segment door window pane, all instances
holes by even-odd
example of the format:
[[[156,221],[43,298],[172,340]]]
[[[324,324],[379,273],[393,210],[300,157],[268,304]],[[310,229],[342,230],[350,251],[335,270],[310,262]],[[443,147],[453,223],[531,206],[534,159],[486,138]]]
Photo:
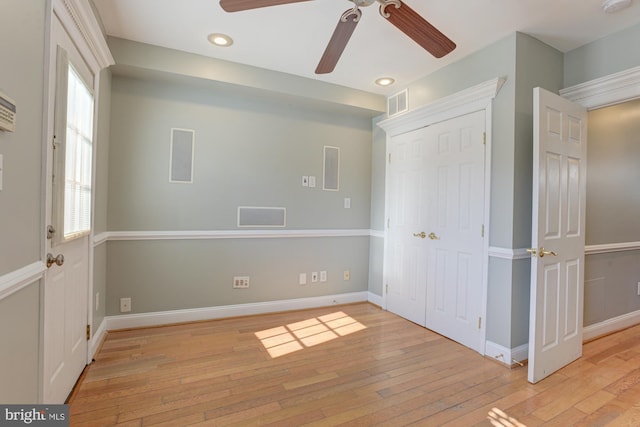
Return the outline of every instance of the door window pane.
[[[88,232],[91,226],[91,178],[93,123],[93,95],[73,68],[69,65],[67,100],[67,114],[65,156],[64,224],[64,237],[67,238]]]

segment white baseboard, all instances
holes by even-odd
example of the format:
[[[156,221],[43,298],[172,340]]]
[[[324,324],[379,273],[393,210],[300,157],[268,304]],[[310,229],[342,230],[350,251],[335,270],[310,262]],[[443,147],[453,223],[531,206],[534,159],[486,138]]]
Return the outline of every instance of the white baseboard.
[[[368,301],[371,303],[380,307],[383,307],[383,297],[378,295],[371,292],[368,292]]]
[[[583,328],[583,341],[588,341],[608,334],[622,330],[635,325],[640,324],[640,310],[632,312],[594,324]]]
[[[191,309],[124,315],[109,316],[105,318],[106,330],[112,330],[163,325],[196,321],[279,312],[337,305],[368,301],[368,291],[330,295],[315,297],[255,303]]]
[[[94,333],[92,338],[90,342],[90,358],[93,358],[97,352],[107,332],[107,320],[108,319],[104,318],[100,325]]]
[[[528,359],[528,344],[524,344],[515,348],[511,349],[505,347],[487,340],[485,344],[485,356],[493,358],[497,361],[511,367]]]

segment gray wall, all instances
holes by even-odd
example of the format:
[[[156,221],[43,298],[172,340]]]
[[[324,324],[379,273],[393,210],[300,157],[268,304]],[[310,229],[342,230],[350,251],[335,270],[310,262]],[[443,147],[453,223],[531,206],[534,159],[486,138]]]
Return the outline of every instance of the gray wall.
[[[382,115],[373,119],[372,123],[373,129],[372,139],[371,196],[370,228],[375,232],[370,241],[369,266],[369,281],[368,288],[369,292],[383,298],[384,239],[383,234],[385,231],[385,198],[386,144],[386,133],[375,124],[387,116]]]
[[[564,87],[568,87],[611,74],[632,68],[640,65],[640,50],[637,43],[640,39],[640,23],[625,30],[613,34],[568,52],[564,55]]]
[[[589,112],[587,182],[586,245],[635,242],[640,241],[640,223],[637,219],[640,211],[640,202],[638,190],[638,162],[640,158],[640,145],[638,139],[638,101]],[[640,310],[640,298],[637,294],[637,285],[640,278],[640,251],[634,251],[588,254],[585,259],[585,300],[584,325],[589,326],[619,316]],[[634,26],[566,53],[564,60],[564,86],[568,87],[635,67],[640,66],[640,24]]]
[[[2,59],[0,70],[0,89],[15,100],[17,105],[17,124],[15,133],[0,132],[0,154],[4,155],[3,188],[0,194],[0,276],[10,273],[40,260],[41,236],[41,167],[45,30],[46,5],[43,1],[3,0],[3,11],[0,15],[0,52]],[[36,282],[0,301],[0,399],[1,403],[27,403],[36,401],[38,392],[38,377],[40,285]]]
[[[640,99],[596,110],[590,111],[588,132],[587,221],[587,245],[635,242],[640,241],[640,188],[637,184],[640,180],[640,169],[638,165],[640,158]],[[640,297],[638,293],[638,283],[640,279],[640,250],[595,254],[586,256],[585,289],[585,325],[590,325],[635,311],[640,310]]]
[[[131,231],[236,230],[237,206],[274,206],[287,208],[287,230],[369,229],[371,197],[371,118],[341,114],[296,104],[294,100],[282,101],[235,91],[231,88],[182,79],[178,84],[150,77],[143,79],[114,75],[112,84],[108,196],[108,231]],[[133,313],[277,300],[368,290],[369,236],[359,237],[284,238],[163,241],[109,241],[107,253],[107,315],[119,314],[119,298],[131,296]],[[171,127],[195,130],[194,184],[175,184],[168,181],[170,134]],[[323,145],[340,146],[340,192],[322,191]],[[328,272],[328,283],[298,286],[298,274],[323,270]],[[237,275],[251,275],[251,288],[246,290],[231,290],[232,277]],[[302,175],[316,176],[317,188],[306,188],[300,184]],[[346,283],[342,278],[343,270],[351,270],[351,279]],[[351,209],[344,209],[344,197],[351,197]]]
[[[94,213],[94,235],[98,236],[103,233],[108,231],[107,220],[108,194],[108,177],[109,171],[108,167],[110,130],[111,88],[111,71],[106,69],[101,71],[99,79],[100,83],[98,105],[97,139],[94,145],[96,153],[95,176],[95,183],[94,192],[95,196]],[[94,248],[93,261],[93,303],[92,334],[96,333],[106,315],[106,289],[107,245],[106,241],[102,241],[99,245]]]

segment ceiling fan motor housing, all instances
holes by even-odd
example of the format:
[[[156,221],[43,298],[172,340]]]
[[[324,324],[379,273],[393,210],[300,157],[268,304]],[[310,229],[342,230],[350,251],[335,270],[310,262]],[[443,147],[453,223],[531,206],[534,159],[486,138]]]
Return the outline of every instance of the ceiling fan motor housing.
[[[377,1],[378,0],[349,0],[351,1],[358,7],[365,7],[369,6]]]

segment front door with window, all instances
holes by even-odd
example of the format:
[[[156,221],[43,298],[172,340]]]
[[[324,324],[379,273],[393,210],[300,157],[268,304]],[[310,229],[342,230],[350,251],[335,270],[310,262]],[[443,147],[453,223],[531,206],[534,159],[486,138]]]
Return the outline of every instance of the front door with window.
[[[48,230],[46,242],[47,262],[48,269],[44,282],[43,393],[43,403],[63,403],[86,365],[88,349],[87,342],[89,270],[89,235],[91,228],[91,213],[92,153],[94,106],[92,90],[93,76],[59,20],[54,15],[52,19],[50,79],[54,101],[53,123],[47,143],[47,217]]]

